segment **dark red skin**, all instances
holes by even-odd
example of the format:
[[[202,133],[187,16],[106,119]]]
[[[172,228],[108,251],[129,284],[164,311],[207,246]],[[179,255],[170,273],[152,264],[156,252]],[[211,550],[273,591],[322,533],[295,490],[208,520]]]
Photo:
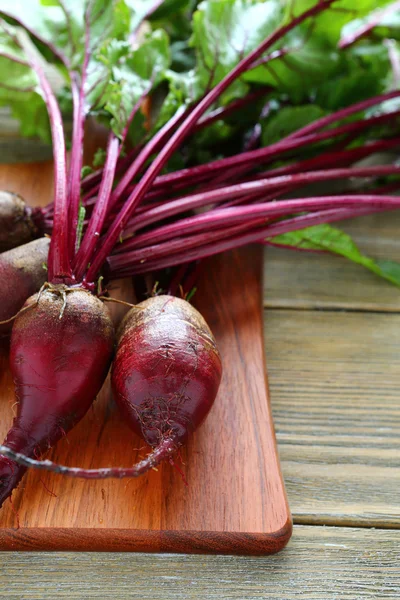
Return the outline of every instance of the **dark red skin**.
[[[32,211],[18,194],[6,191],[0,191],[0,253],[26,243],[32,240],[39,235],[38,229],[32,218]]]
[[[63,304],[63,297],[48,289],[43,292],[37,305],[29,309],[16,319],[12,332],[10,354],[11,369],[15,384],[15,393],[18,400],[18,413],[4,442],[9,448],[33,458],[38,456],[53,445],[83,418],[100,390],[108,371],[114,347],[114,329],[104,305],[87,291],[75,290],[67,294],[67,302],[63,316],[59,319]],[[26,469],[0,456],[0,506],[18,484]],[[28,299],[27,304],[37,301],[37,295]],[[59,290],[64,286],[53,286]]]
[[[222,369],[219,353],[211,331],[201,315],[186,301],[170,296],[158,296],[144,301],[128,313],[121,325],[116,355],[112,370],[112,386],[115,399],[131,428],[153,447],[159,445],[163,440],[172,439],[178,446],[186,442],[187,438],[202,423],[214,402],[221,381]]]
[[[45,282],[47,278],[47,273],[46,269],[50,240],[43,237],[8,251],[0,254],[0,279],[1,283],[0,300],[0,321],[5,321],[16,315],[29,297],[38,291]],[[0,335],[11,331],[13,321],[0,325]]]

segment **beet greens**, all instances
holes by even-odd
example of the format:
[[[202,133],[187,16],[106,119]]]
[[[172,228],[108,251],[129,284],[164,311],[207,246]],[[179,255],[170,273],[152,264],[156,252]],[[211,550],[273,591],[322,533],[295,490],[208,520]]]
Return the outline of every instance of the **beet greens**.
[[[105,261],[110,276],[124,275],[167,266],[163,257],[170,255],[169,264],[177,264],[188,257],[183,253],[198,247],[201,256],[222,239],[253,240],[260,232],[260,214],[269,221],[296,217],[293,211],[318,211],[317,220],[334,220],[333,206],[346,217],[369,211],[395,207],[395,197],[370,200],[378,195],[360,187],[358,196],[351,199],[344,185],[345,195],[293,203],[277,199],[309,183],[335,178],[364,177],[385,183],[378,190],[396,190],[396,166],[359,169],[350,165],[380,149],[395,149],[399,91],[390,89],[390,72],[395,77],[392,52],[382,46],[386,59],[380,55],[381,79],[376,77],[376,64],[370,72],[371,57],[362,62],[359,52],[376,51],[375,38],[367,39],[377,15],[368,16],[363,6],[350,12],[346,0],[319,0],[312,3],[271,1],[267,3],[209,0],[199,5],[193,15],[191,36],[184,30],[181,42],[186,44],[186,69],[180,67],[168,38],[177,35],[168,9],[160,2],[146,2],[137,10],[121,0],[76,2],[68,11],[63,3],[48,6],[39,1],[21,0],[16,8],[0,1],[2,38],[6,50],[2,54],[4,61],[18,67],[11,81],[0,82],[0,91],[7,100],[9,90],[44,103],[48,110],[55,160],[55,197],[52,205],[31,215],[40,230],[53,233],[48,265],[50,282],[71,284],[78,282],[93,290]],[[221,124],[224,138],[234,141],[253,129],[252,146],[265,142],[261,147],[174,171],[170,162],[182,146],[197,147],[199,134],[204,128],[213,143],[221,137]],[[104,168],[80,181],[83,162],[84,123],[90,113],[98,116],[111,127]],[[60,70],[66,84],[58,93],[64,107],[68,97],[73,110],[71,153],[67,177],[63,126],[60,107],[46,77],[45,66]],[[146,129],[141,107],[148,96],[157,97],[161,83],[168,92]],[[373,71],[372,91],[381,93],[362,98],[354,86],[357,76],[368,80]],[[240,112],[253,100],[259,108],[258,122]],[[208,219],[187,217],[184,213],[205,206],[210,212]],[[156,26],[141,34],[141,22],[154,14]],[[156,225],[163,219],[182,215],[166,229]],[[224,213],[214,211],[236,206],[224,228]],[[350,85],[354,87],[353,104],[343,106]],[[328,97],[331,86],[327,74],[336,82],[335,101]],[[358,19],[365,19],[369,25],[357,34]],[[212,230],[210,236],[198,234],[204,224]],[[388,15],[395,7],[388,6],[380,15]],[[82,240],[76,238],[83,225],[85,231]],[[274,208],[261,205],[274,199]],[[289,229],[303,220],[290,220]],[[244,119],[245,131],[236,124]],[[358,59],[358,71],[354,72],[354,60]],[[22,37],[20,25],[29,34]],[[179,19],[187,9],[179,8]],[[299,161],[300,153],[310,156]],[[346,168],[332,171],[339,164]],[[135,146],[127,153],[128,144]]]

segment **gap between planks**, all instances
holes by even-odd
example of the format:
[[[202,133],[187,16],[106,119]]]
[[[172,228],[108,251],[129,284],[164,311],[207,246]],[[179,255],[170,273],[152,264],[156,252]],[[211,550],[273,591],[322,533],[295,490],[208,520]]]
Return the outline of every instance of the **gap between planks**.
[[[366,306],[362,307],[350,306],[347,307],[330,305],[329,307],[323,306],[291,305],[285,306],[266,301],[264,301],[263,306],[264,310],[291,311],[297,311],[301,312],[306,311],[312,311],[330,313],[360,313],[383,314],[400,314],[400,309],[390,307],[379,309],[375,307],[370,307]]]

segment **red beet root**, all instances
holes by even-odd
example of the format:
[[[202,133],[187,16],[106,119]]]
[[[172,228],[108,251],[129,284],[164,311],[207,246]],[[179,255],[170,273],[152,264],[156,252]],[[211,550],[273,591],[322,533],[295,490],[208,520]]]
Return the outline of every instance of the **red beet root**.
[[[219,353],[212,333],[201,315],[186,301],[170,296],[158,296],[144,301],[128,313],[121,326],[118,345],[112,371],[112,384],[115,400],[132,428],[137,433],[152,447],[156,447],[166,440],[170,440],[178,447],[186,442],[187,438],[202,422],[208,413],[216,397],[220,382],[222,369]]]
[[[201,315],[186,301],[170,296],[159,296],[144,301],[127,314],[120,328],[118,345],[112,371],[112,383],[115,399],[130,425],[153,449],[147,457],[133,467],[119,468],[82,469],[78,467],[69,467],[46,461],[32,460],[21,454],[16,455],[8,444],[0,447],[0,453],[24,466],[38,468],[85,479],[136,477],[148,471],[162,462],[171,458],[192,432],[199,427],[211,408],[218,391],[222,370],[220,356],[211,331]]]
[[[40,295],[33,296],[26,303],[33,306],[16,318],[12,332],[10,356],[11,367],[18,403],[18,413],[5,440],[6,447],[31,457],[36,457],[52,446],[84,416],[100,389],[106,376],[112,356],[114,341],[113,325],[102,302],[85,290],[73,289],[58,285],[46,288]],[[4,457],[0,457],[0,506],[18,484],[26,469]]]
[[[0,321],[5,321],[15,316],[29,297],[40,289],[47,279],[47,274],[46,269],[48,253],[50,242],[49,238],[41,238],[0,254],[0,278],[2,285],[0,299]],[[0,326],[0,333],[6,333],[11,330],[13,321]]]
[[[0,253],[26,243],[35,238],[38,234],[37,229],[31,217],[31,209],[29,209],[22,198],[18,195],[10,192],[0,191]]]

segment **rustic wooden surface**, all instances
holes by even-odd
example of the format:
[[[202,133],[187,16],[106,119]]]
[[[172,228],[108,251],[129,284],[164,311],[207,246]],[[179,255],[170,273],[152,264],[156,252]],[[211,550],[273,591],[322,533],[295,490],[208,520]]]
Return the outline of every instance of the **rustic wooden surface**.
[[[106,599],[163,600],[322,600],[399,599],[400,531],[358,529],[334,527],[295,526],[292,541],[282,553],[266,557],[245,557],[112,553],[102,554],[41,553],[4,553],[1,557],[3,561],[0,571],[0,597],[9,600],[52,600],[56,599],[81,600]]]
[[[266,349],[273,412],[284,477],[296,525],[291,542],[283,552],[269,558],[179,555],[60,553],[0,553],[0,596],[8,599],[98,598],[167,600],[171,598],[240,600],[301,598],[324,600],[400,597],[399,433],[400,421],[399,316],[400,295],[399,290],[339,258],[267,249],[265,257],[265,288],[264,292]],[[400,215],[364,218],[344,226],[353,232],[362,249],[373,255],[400,259],[399,235]]]
[[[198,284],[196,305],[211,327],[218,343],[224,368],[221,386],[210,416],[181,452],[188,488],[184,483],[179,472],[167,464],[137,480],[80,481],[31,470],[2,510],[0,520],[0,548],[16,550],[48,549],[63,550],[128,550],[262,554],[276,552],[286,545],[291,533],[291,521],[281,475],[266,385],[262,317],[262,247],[252,247],[208,260]],[[51,453],[50,459],[56,462],[86,467],[135,464],[146,450],[141,440],[132,434],[110,400],[110,387],[106,384],[98,399],[82,421]],[[0,188],[5,187],[21,194],[33,203],[44,203],[50,199],[51,175],[47,162],[41,170],[38,165],[0,166]],[[1,411],[0,440],[4,438],[13,418],[14,397],[11,376],[7,368],[7,351],[3,351],[0,358]]]
[[[348,261],[326,254],[295,252],[291,250],[270,248],[266,254],[264,286],[264,304],[266,308],[307,309],[311,310],[322,309],[391,312],[400,312],[400,294],[398,288],[387,282],[378,280],[373,274]],[[400,216],[398,211],[391,214],[374,215],[344,222],[340,227],[356,239],[361,250],[377,258],[389,258],[400,262],[400,242],[399,238]]]

